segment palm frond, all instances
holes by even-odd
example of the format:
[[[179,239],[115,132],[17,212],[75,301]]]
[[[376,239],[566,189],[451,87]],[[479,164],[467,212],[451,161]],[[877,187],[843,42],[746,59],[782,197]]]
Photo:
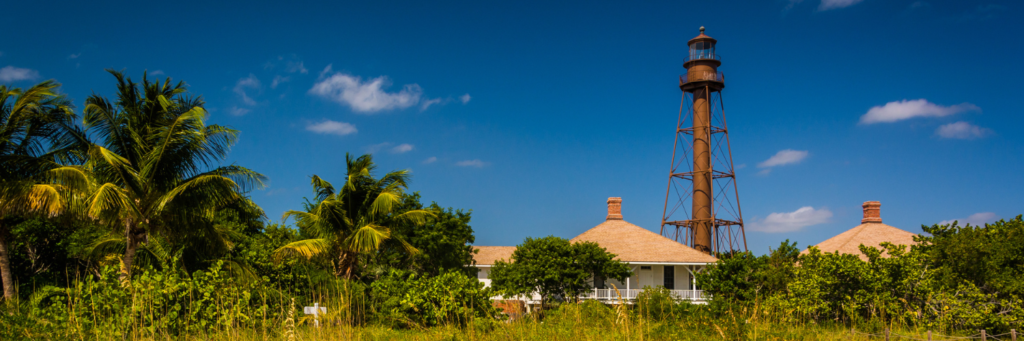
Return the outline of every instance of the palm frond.
[[[390,230],[386,227],[374,224],[366,224],[357,229],[342,242],[345,249],[360,253],[376,251],[384,241],[390,237]]]
[[[274,261],[280,263],[284,258],[291,257],[301,257],[307,260],[309,260],[315,257],[329,252],[331,243],[325,239],[306,239],[287,244],[275,250],[273,253]]]

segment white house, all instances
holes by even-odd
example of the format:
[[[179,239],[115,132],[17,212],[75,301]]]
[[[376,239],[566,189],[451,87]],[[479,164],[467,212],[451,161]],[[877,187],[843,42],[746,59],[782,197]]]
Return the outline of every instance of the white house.
[[[614,197],[608,199],[608,215],[605,221],[570,240],[576,242],[588,241],[595,242],[611,253],[615,254],[617,259],[629,265],[633,275],[623,282],[612,279],[591,278],[590,282],[594,289],[580,298],[586,299],[595,299],[612,302],[617,301],[620,297],[627,300],[633,299],[646,287],[662,286],[671,290],[673,296],[680,300],[704,302],[705,297],[693,275],[718,259],[714,257],[623,220],[621,213],[621,198]],[[491,266],[498,260],[509,260],[515,249],[515,246],[478,246],[474,256],[475,266],[479,268],[478,279],[490,286],[489,274]],[[528,305],[539,301],[539,295],[525,300]],[[612,286],[618,289],[618,295]]]

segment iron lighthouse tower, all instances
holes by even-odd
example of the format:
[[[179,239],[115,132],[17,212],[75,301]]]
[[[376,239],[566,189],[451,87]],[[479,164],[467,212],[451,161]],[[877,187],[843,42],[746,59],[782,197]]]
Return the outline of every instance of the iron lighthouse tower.
[[[685,76],[680,76],[679,86],[683,93],[683,98],[681,103],[661,229],[662,235],[692,247],[696,250],[710,254],[747,250],[745,236],[729,142],[721,91],[725,87],[724,76],[718,69],[722,61],[716,53],[717,40],[705,34],[703,25],[698,36],[688,41],[688,52],[683,65],[687,71]]]

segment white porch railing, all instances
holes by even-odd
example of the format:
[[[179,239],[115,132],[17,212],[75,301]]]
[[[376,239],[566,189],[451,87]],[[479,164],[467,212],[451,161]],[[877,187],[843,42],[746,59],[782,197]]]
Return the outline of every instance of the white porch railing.
[[[581,295],[579,299],[609,300],[607,301],[618,300],[620,295],[622,300],[634,300],[645,289],[619,289],[617,294],[615,289],[595,289]],[[710,297],[706,295],[703,290],[670,290],[670,295],[677,300],[698,301],[707,301]]]

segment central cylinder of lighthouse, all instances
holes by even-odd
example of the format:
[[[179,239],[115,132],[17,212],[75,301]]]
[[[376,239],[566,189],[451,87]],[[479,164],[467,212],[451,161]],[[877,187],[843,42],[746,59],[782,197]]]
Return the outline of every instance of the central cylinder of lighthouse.
[[[697,88],[693,93],[693,179],[692,216],[693,246],[699,251],[711,254],[713,221],[712,203],[711,144],[710,123],[711,115],[708,88]]]
[[[681,89],[692,94],[693,169],[692,178],[693,186],[691,216],[689,223],[691,230],[691,244],[699,251],[712,254],[714,242],[715,215],[713,211],[713,203],[712,126],[711,122],[713,113],[712,93],[721,91],[724,86],[723,80],[717,70],[721,62],[715,51],[716,40],[704,34],[704,29],[702,26],[699,35],[688,42],[689,54],[684,65],[687,70],[686,82],[681,85]]]

